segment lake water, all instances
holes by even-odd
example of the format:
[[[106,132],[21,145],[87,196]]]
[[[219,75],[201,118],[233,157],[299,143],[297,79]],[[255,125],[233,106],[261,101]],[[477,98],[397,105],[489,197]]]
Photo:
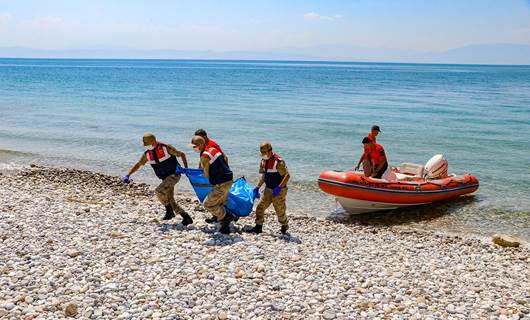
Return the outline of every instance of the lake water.
[[[374,123],[383,129],[377,140],[384,146],[391,165],[407,162],[425,163],[433,154],[442,153],[448,157],[451,173],[472,173],[480,179],[480,189],[474,196],[438,205],[389,213],[381,216],[391,224],[403,223],[423,228],[489,235],[494,232],[507,232],[530,240],[530,66],[488,66],[309,62],[124,60],[0,59],[0,161],[7,163],[38,162],[46,164],[83,168],[121,176],[143,153],[141,138],[144,131],[154,132],[160,140],[170,143],[187,153],[193,166],[198,162],[197,156],[187,146],[196,128],[203,128],[227,151],[234,174],[256,182],[259,159],[259,143],[263,140],[271,141],[275,151],[285,159],[292,175],[288,205],[312,215],[328,215],[336,209],[335,200],[319,191],[316,182],[319,172],[329,169],[351,169],[362,151],[361,141]],[[150,168],[146,167],[135,178],[142,181],[156,183]],[[180,183],[181,188],[189,190],[188,183]]]

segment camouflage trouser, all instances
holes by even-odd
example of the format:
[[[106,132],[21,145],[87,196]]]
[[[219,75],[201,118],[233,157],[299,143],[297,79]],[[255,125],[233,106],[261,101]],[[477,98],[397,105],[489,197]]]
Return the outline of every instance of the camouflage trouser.
[[[214,185],[212,190],[207,196],[203,204],[205,208],[215,216],[217,217],[218,221],[222,220],[225,216],[225,211],[224,206],[227,202],[229,191],[234,181],[229,181],[221,184]]]
[[[283,188],[280,193],[280,194],[275,197],[272,196],[272,189],[266,188],[261,197],[261,199],[256,209],[256,224],[263,225],[264,221],[264,215],[265,211],[272,203],[277,215],[279,223],[283,226],[288,224],[288,219],[286,213],[286,202],[287,188]]]
[[[180,179],[180,175],[171,175],[164,179],[160,185],[155,189],[156,195],[159,201],[165,206],[170,205],[175,213],[179,214],[184,211],[176,202],[174,198],[174,186],[178,183]]]

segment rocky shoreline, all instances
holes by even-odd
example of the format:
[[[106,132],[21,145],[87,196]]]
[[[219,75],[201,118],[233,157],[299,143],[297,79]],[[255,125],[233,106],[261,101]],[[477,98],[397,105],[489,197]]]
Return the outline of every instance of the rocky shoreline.
[[[280,237],[278,224],[272,212],[267,216],[264,234],[257,236],[240,232],[243,226],[253,224],[253,218],[242,219],[234,225],[233,234],[224,236],[214,232],[217,228],[204,222],[208,214],[190,195],[178,194],[179,201],[196,222],[183,228],[178,217],[166,223],[160,220],[163,209],[157,202],[150,186],[143,184],[123,185],[119,178],[80,170],[35,166],[0,174],[0,319],[49,319],[71,317],[82,319],[368,319],[524,319],[530,317],[530,250],[526,248],[504,248],[474,239],[380,226],[348,224],[325,219],[290,216],[291,237]]]

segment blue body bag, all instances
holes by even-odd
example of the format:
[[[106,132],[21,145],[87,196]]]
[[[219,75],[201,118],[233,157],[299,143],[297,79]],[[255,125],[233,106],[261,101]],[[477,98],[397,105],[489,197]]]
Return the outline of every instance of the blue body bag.
[[[253,191],[253,186],[246,182],[245,178],[241,177],[234,182],[229,192],[228,200],[225,206],[226,211],[237,217],[244,217],[249,215],[252,211],[254,202]],[[177,167],[176,174],[185,174],[188,178],[200,202],[203,203],[206,197],[213,187],[209,182],[208,178],[204,176],[203,169],[194,169]]]

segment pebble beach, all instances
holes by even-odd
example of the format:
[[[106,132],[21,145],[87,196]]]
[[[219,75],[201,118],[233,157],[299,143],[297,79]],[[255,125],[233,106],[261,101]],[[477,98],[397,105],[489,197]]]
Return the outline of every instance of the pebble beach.
[[[164,209],[155,198],[152,186],[140,183],[124,185],[119,178],[75,169],[30,166],[0,174],[0,319],[7,319],[311,319],[530,319],[530,251],[528,247],[504,248],[487,241],[446,234],[386,226],[346,223],[336,219],[307,217],[292,210],[288,212],[290,219],[290,236],[281,236],[274,212],[268,211],[263,235],[252,235],[241,231],[254,223],[253,216],[234,222],[230,236],[217,233],[218,226],[204,223],[208,215],[192,194],[179,193],[177,184],[177,199],[195,221],[185,228],[178,217],[168,221],[161,221]]]

